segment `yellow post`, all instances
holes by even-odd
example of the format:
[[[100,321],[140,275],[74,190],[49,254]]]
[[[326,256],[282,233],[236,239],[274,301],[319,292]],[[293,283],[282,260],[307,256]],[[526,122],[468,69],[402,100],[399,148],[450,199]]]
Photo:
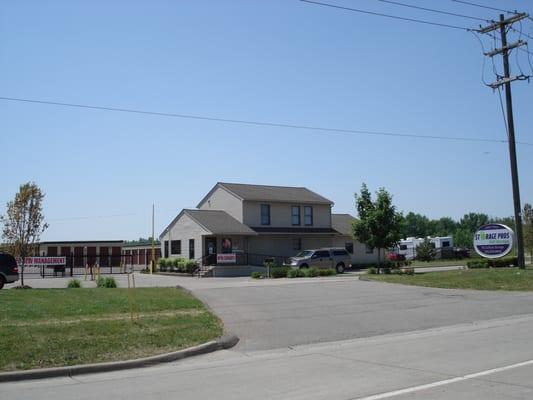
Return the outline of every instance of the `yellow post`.
[[[151,257],[150,270],[150,274],[152,274],[155,268],[155,250],[154,231],[154,222],[155,208],[155,204],[153,204],[152,211],[152,231],[151,242],[152,246]]]

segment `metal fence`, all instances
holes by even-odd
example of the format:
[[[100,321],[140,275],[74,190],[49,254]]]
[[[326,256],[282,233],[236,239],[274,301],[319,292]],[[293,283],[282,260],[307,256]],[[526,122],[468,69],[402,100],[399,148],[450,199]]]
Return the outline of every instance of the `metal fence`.
[[[69,255],[64,257],[67,259],[65,265],[38,265],[24,266],[24,276],[28,278],[35,278],[75,276],[94,276],[98,274],[122,274],[134,270],[133,255]],[[19,264],[19,274],[23,266]]]

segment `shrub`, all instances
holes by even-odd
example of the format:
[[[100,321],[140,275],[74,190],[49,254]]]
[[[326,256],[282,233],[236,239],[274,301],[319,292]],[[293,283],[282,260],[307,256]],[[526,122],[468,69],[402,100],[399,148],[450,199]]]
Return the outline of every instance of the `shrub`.
[[[67,288],[81,288],[81,284],[80,280],[76,279],[70,279],[67,284]]]
[[[384,275],[385,274],[391,274],[391,268],[389,267],[385,267],[381,269]]]
[[[490,264],[486,261],[468,261],[467,263],[467,267],[470,269],[487,268],[489,268]]]
[[[331,268],[327,269],[319,269],[318,272],[319,276],[331,276],[336,275],[336,270]]]
[[[192,260],[184,260],[184,261],[181,268],[182,268],[181,272],[187,273],[191,274],[195,272],[198,267],[196,261]]]
[[[297,269],[292,269],[292,268],[288,270],[287,275],[288,278],[292,278],[305,277],[306,275],[306,274],[303,270]]]
[[[262,279],[263,277],[262,273],[257,271],[255,271],[251,273],[251,278],[256,279]]]
[[[270,270],[271,277],[274,278],[283,278],[287,277],[288,271],[293,269],[289,267],[272,267]]]
[[[165,272],[167,270],[168,264],[168,260],[166,258],[162,258],[160,259],[159,260],[159,269],[161,272]]]
[[[98,288],[116,288],[117,286],[117,284],[114,278],[112,277],[99,277],[97,280],[96,284]]]
[[[375,267],[372,267],[368,268],[368,274],[373,274],[371,275],[377,274],[377,268]]]
[[[427,261],[427,262],[431,261],[435,258],[436,254],[436,250],[433,243],[431,243],[429,239],[425,238],[423,242],[416,247],[416,258],[421,261]]]
[[[508,257],[504,258],[487,260],[488,263],[490,267],[497,268],[502,268],[506,267],[517,266],[518,264],[518,258],[516,257]]]
[[[314,267],[308,269],[307,270],[303,270],[306,277],[315,277],[319,276],[319,269]]]

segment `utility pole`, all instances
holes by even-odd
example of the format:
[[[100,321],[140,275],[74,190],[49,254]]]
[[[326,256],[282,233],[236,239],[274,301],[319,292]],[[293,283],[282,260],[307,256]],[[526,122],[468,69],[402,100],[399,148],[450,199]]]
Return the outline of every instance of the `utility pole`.
[[[511,76],[509,64],[509,51],[513,49],[517,49],[527,43],[519,39],[516,43],[507,44],[507,26],[528,17],[528,13],[520,13],[514,15],[507,19],[501,13],[499,21],[479,30],[479,32],[485,34],[494,31],[499,30],[501,38],[502,47],[484,54],[489,57],[501,54],[503,59],[504,77],[497,76],[497,81],[489,85],[492,89],[499,89],[500,85],[505,87],[507,118],[507,128],[512,184],[514,207],[514,212],[518,261],[519,268],[525,268],[524,247],[522,225],[522,217],[517,163],[513,112],[512,103],[511,82],[518,80],[524,80],[530,78],[524,75]]]
[[[155,248],[154,229],[154,222],[155,208],[155,204],[153,204],[152,211],[152,228],[151,243],[152,247],[151,252],[150,274],[152,274],[155,268]]]

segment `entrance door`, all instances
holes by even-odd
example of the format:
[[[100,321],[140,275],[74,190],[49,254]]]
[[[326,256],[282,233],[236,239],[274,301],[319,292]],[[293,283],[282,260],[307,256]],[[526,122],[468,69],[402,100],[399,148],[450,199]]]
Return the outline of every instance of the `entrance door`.
[[[205,246],[207,254],[206,255],[206,265],[215,265],[216,263],[217,251],[217,242],[216,237],[206,237],[205,240]]]

